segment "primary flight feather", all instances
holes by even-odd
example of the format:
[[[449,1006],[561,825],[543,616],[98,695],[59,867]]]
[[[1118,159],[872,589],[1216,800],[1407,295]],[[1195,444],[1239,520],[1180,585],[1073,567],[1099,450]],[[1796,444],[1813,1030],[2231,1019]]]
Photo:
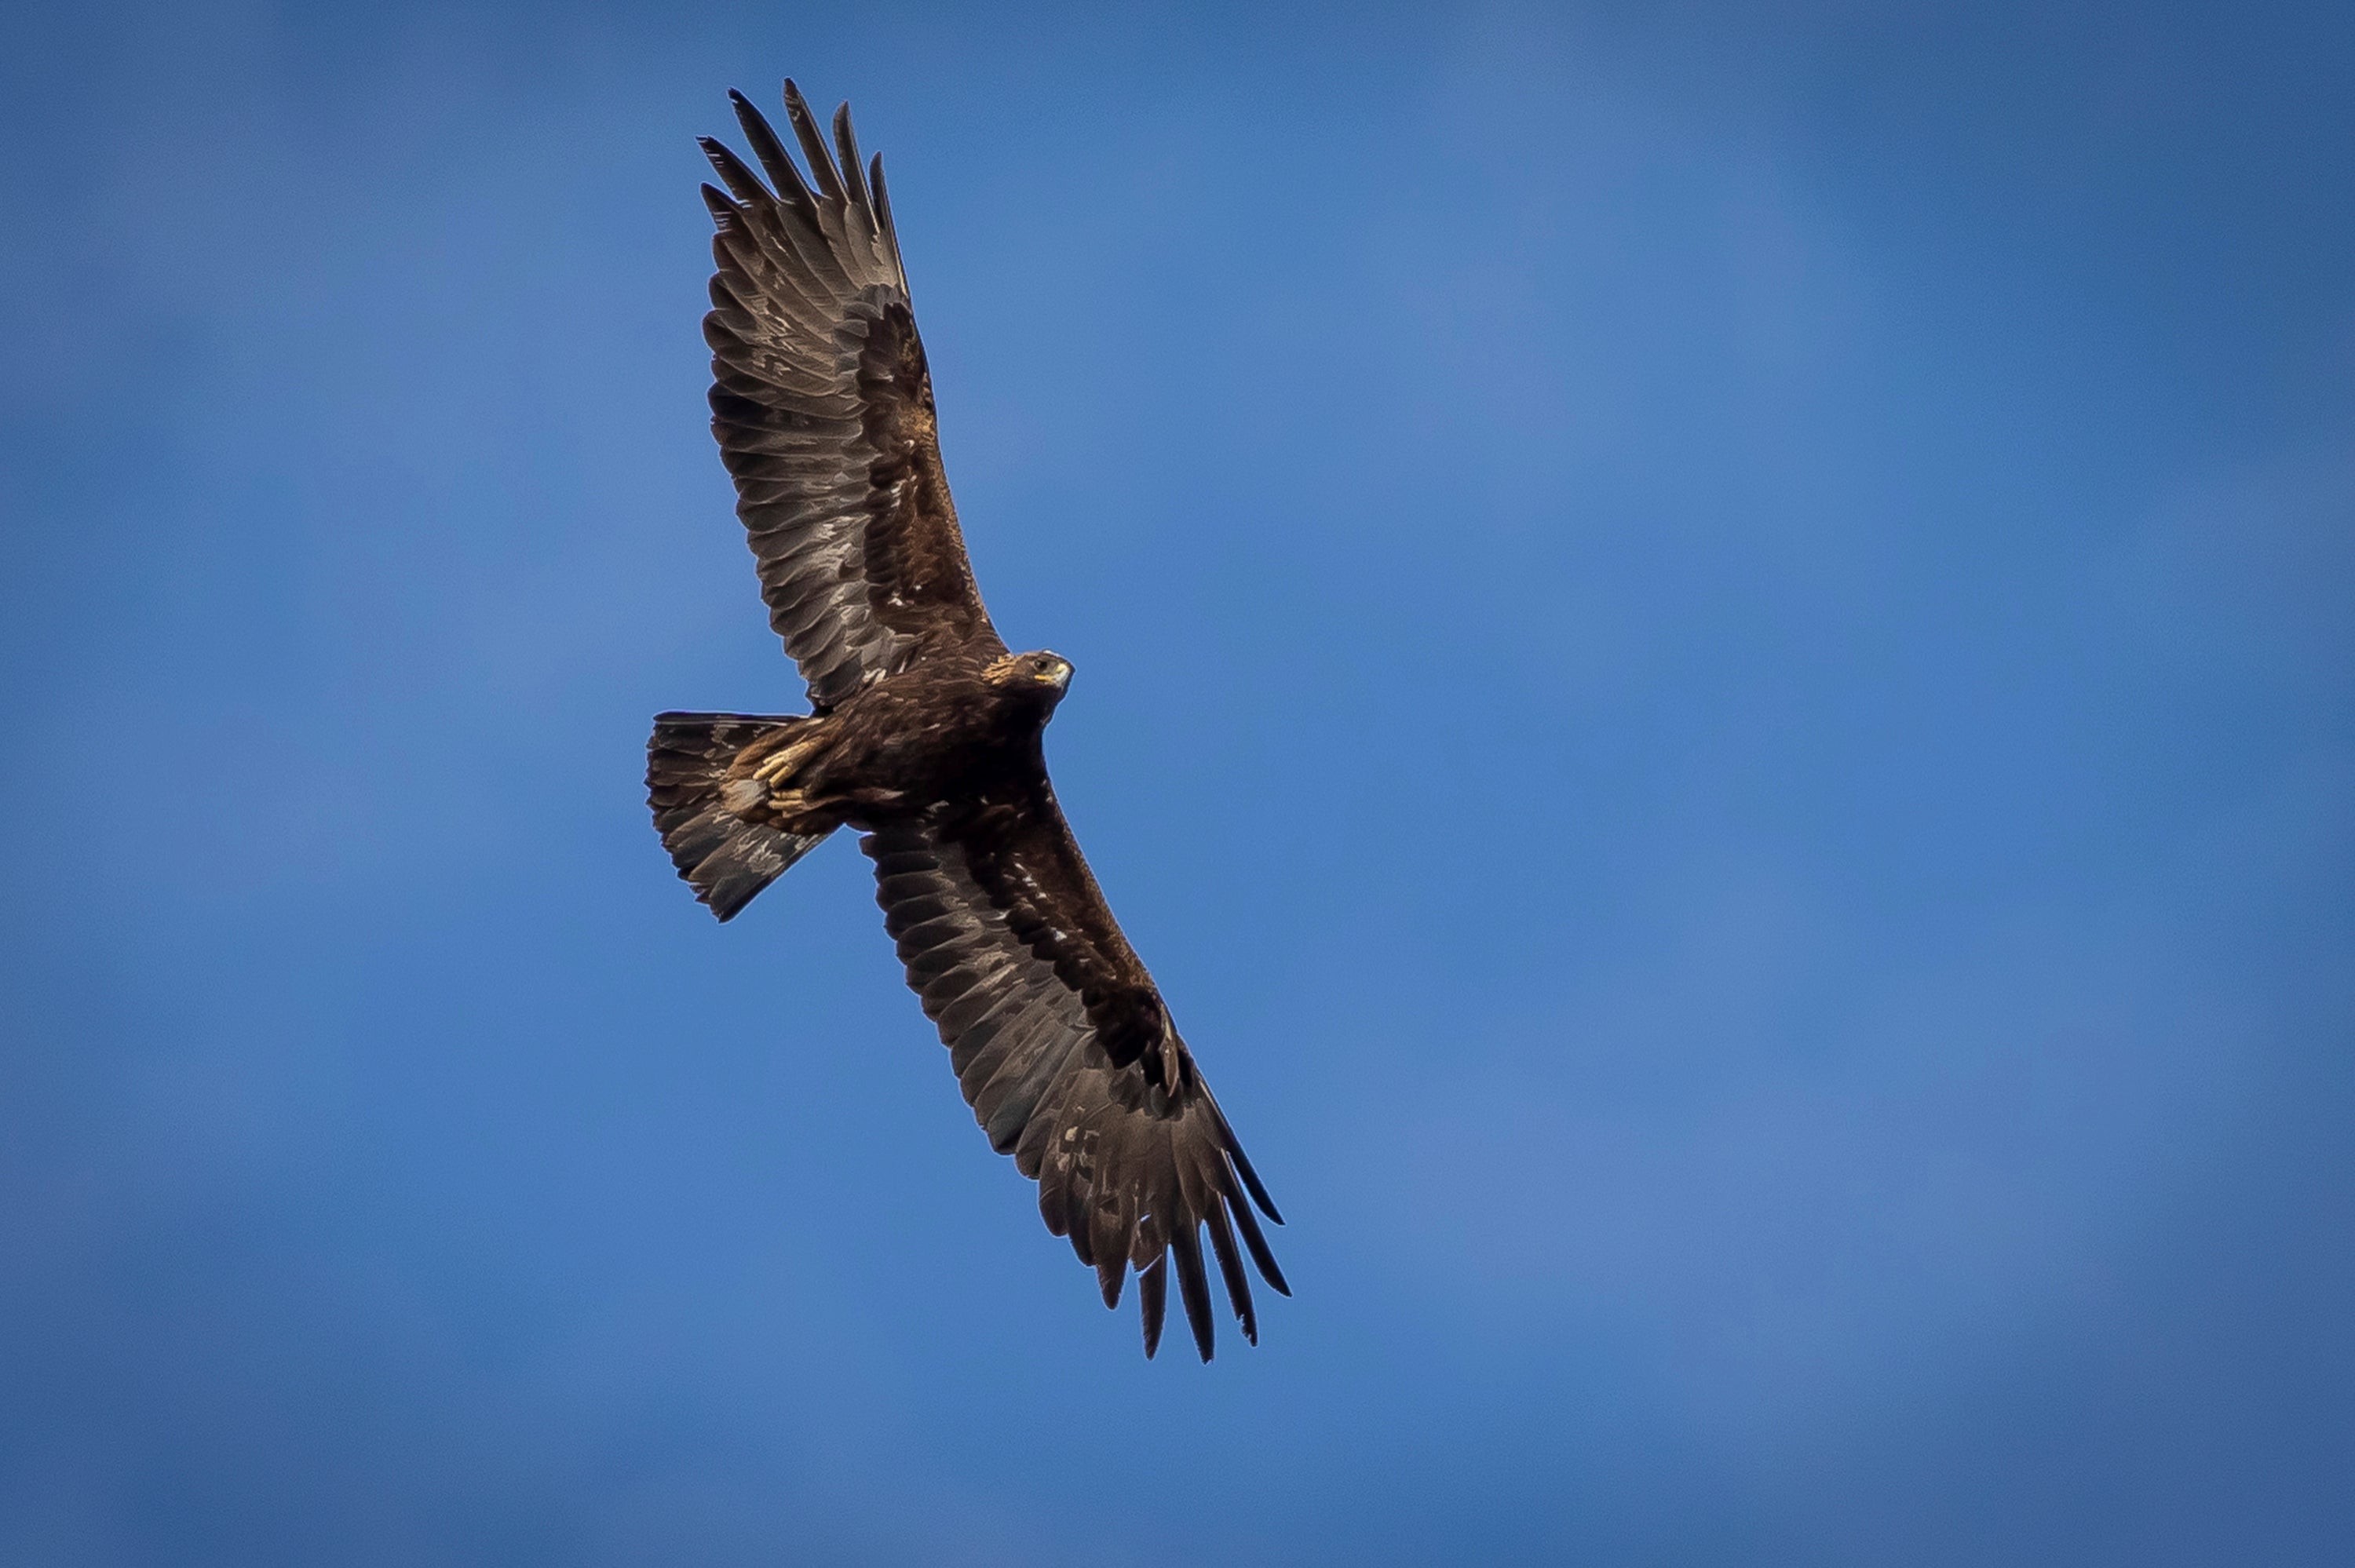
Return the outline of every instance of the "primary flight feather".
[[[1257,1338],[1245,1254],[1274,1289],[1290,1294],[1252,1210],[1282,1223],[1144,967],[1118,927],[1059,809],[1043,761],[1042,731],[1068,687],[1072,666],[1054,653],[1010,653],[991,624],[974,579],[939,455],[932,387],[909,296],[879,157],[862,170],[847,103],[834,116],[833,148],[791,80],[783,101],[808,177],[768,122],[741,94],[730,94],[761,174],[716,140],[701,143],[726,188],[703,187],[717,227],[707,340],[713,352],[712,427],[734,485],[773,624],[808,684],[809,715],[666,713],[655,719],[646,781],[656,826],[682,876],[724,921],[837,827],[856,828],[875,867],[885,927],[989,1141],[1039,1184],[1042,1217],[1095,1272],[1108,1307],[1135,1269],[1147,1356],[1159,1345],[1172,1258],[1189,1328],[1204,1361],[1215,1343],[1203,1231],[1247,1340]]]

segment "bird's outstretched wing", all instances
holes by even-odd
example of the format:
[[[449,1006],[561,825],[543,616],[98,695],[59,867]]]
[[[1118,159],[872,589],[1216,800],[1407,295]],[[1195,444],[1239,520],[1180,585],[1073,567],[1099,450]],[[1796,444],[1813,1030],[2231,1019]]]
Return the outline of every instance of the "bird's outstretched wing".
[[[702,187],[718,228],[706,337],[713,352],[712,427],[734,481],[773,625],[801,668],[815,704],[826,708],[941,643],[998,642],[975,584],[939,456],[932,385],[911,311],[879,156],[863,173],[846,103],[833,122],[838,166],[800,91],[788,80],[784,105],[811,171],[806,181],[772,127],[741,94],[730,94],[745,134],[774,191],[723,144],[707,138],[700,143],[729,190]]]
[[[1256,1319],[1236,1237],[1273,1288],[1290,1294],[1251,1208],[1282,1223],[1176,1030],[1149,976],[1119,929],[1041,774],[1016,794],[885,826],[862,841],[877,869],[879,900],[911,985],[948,1048],[964,1096],[996,1149],[1039,1182],[1042,1217],[1096,1271],[1106,1306],[1116,1306],[1128,1266],[1137,1269],[1146,1355],[1158,1348],[1171,1254],[1191,1331],[1204,1361],[1212,1356],[1214,1326],[1199,1234],[1205,1226],[1245,1339],[1256,1342]]]

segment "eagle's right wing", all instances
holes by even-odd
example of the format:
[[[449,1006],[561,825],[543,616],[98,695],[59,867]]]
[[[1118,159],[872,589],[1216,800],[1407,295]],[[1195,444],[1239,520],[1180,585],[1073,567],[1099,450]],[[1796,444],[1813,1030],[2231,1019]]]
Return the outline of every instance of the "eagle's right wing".
[[[863,175],[846,103],[834,120],[838,167],[799,90],[788,80],[784,103],[815,184],[805,181],[771,126],[741,94],[730,94],[745,133],[774,191],[723,144],[707,138],[700,143],[730,191],[703,187],[718,228],[706,337],[713,351],[712,427],[735,484],[772,620],[821,707],[829,706],[934,646],[981,641],[1002,652],[975,586],[940,460],[930,376],[912,315],[879,156]]]

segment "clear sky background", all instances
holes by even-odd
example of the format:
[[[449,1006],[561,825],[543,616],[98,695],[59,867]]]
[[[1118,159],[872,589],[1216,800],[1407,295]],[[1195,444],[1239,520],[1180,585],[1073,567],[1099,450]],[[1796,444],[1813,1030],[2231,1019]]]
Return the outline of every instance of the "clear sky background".
[[[1509,6],[1421,13],[804,7],[69,6],[0,20],[0,1561],[93,1565],[973,1563],[2338,1564],[2355,1556],[2355,10],[2343,5]],[[1274,1236],[1299,1295],[1265,1308],[1262,1347],[1150,1363],[975,1128],[896,964],[847,836],[720,928],[674,879],[642,806],[643,738],[657,709],[796,707],[704,423],[702,133],[789,71],[887,154],[957,499],[998,625],[1078,664],[1049,753],[1079,836],[1293,1224]]]

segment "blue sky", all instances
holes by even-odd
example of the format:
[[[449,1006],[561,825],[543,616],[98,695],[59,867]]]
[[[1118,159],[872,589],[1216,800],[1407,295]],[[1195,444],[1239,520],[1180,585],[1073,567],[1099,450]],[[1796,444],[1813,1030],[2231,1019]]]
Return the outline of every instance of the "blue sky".
[[[965,9],[46,7],[0,20],[0,1558],[30,1563],[2341,1563],[2355,1551],[2355,15],[2343,7],[1921,6],[969,11]],[[1299,1295],[1265,1310],[1261,1348],[1148,1363],[975,1128],[882,937],[862,858],[835,842],[722,929],[674,881],[640,799],[645,721],[662,707],[792,707],[703,415],[701,133],[789,71],[885,152],[966,532],[999,626],[1079,665],[1049,754],[1082,842],[1293,1224],[1274,1237]]]

